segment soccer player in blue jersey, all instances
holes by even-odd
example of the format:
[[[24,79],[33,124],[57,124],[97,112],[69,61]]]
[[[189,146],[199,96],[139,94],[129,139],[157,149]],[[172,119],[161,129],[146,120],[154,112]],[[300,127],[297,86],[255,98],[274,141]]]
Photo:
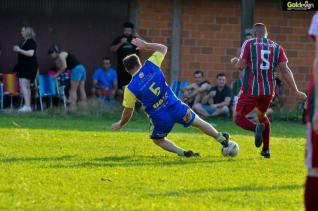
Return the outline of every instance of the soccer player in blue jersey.
[[[220,133],[208,123],[203,120],[197,115],[185,104],[180,101],[175,95],[166,82],[164,75],[160,67],[163,60],[167,52],[167,47],[164,45],[156,43],[149,43],[136,37],[132,42],[139,50],[150,50],[155,51],[143,66],[135,53],[124,58],[123,63],[128,73],[132,75],[132,79],[129,84],[125,87],[123,104],[124,109],[120,120],[112,125],[112,130],[119,130],[129,121],[133,113],[136,100],[138,100],[145,106],[145,110],[150,119],[152,127],[152,131],[150,137],[154,142],[157,145],[167,151],[178,154],[179,156],[192,157],[200,156],[199,154],[190,150],[187,151],[177,146],[169,140],[166,137],[172,129],[175,123],[181,124],[185,127],[192,126],[199,129],[206,134],[212,137],[225,147],[228,147],[229,139],[229,135],[226,133]]]

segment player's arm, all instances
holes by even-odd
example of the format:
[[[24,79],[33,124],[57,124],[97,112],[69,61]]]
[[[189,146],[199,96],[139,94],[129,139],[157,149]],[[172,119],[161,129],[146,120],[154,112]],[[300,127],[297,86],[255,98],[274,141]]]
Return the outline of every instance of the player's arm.
[[[239,57],[234,57],[230,60],[231,62],[237,69],[242,70],[244,68],[245,68],[247,61],[250,57],[250,41],[248,40],[246,40],[243,44],[241,48],[241,52]]]
[[[122,115],[120,120],[112,125],[112,129],[114,130],[118,130],[122,128],[126,123],[128,123],[133,114],[136,101],[136,96],[126,87],[125,87],[123,104],[124,108]]]
[[[287,64],[287,62],[283,62],[279,64],[280,71],[281,69],[282,76],[288,85],[301,100],[305,100],[307,98],[306,94],[300,91],[299,91],[293,76],[292,72]]]
[[[149,43],[139,38],[136,38],[132,40],[132,44],[133,44],[138,47],[136,48],[139,50],[146,50],[157,51],[163,54],[164,57],[167,53],[168,47],[162,44],[156,43]]]

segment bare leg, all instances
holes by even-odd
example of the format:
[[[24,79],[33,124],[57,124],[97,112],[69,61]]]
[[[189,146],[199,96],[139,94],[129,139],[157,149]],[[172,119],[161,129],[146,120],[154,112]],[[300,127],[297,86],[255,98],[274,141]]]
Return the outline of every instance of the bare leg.
[[[81,81],[80,80],[79,85],[80,99],[82,104],[85,105],[86,105],[87,97],[86,98],[85,85],[85,81]]]
[[[71,86],[69,96],[71,107],[74,107],[76,105],[77,101],[77,90],[79,86],[79,82],[81,81],[77,81],[71,80]]]
[[[175,153],[182,156],[184,152],[185,151],[181,148],[177,146],[172,142],[166,138],[162,138],[164,139],[153,139],[153,142],[160,147],[165,150],[171,152]]]
[[[202,104],[201,104],[197,103],[199,104],[194,104],[193,106],[193,110],[200,115],[204,117],[209,117],[209,113],[204,109],[202,108]]]
[[[227,145],[227,141],[225,137],[220,133],[211,125],[205,121],[200,118],[197,114],[192,125],[194,127],[200,130],[207,135],[212,137],[216,140],[223,145]]]
[[[20,78],[19,80],[21,92],[22,92],[25,104],[25,106],[30,107],[31,107],[31,95],[30,84],[30,80],[24,78]]]

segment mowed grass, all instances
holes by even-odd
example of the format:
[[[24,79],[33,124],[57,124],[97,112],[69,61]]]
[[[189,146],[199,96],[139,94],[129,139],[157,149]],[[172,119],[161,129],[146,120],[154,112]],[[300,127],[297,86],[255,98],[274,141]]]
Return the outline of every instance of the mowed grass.
[[[107,118],[98,118],[60,117],[21,115],[2,115],[0,117],[0,210],[8,209],[45,210],[205,210],[303,210],[303,187],[305,176],[304,158],[305,138],[305,126],[300,123],[284,122],[273,122],[272,127],[271,151],[272,159],[265,159],[259,156],[259,150],[254,147],[253,134],[241,130],[230,121],[225,119],[211,120],[220,131],[228,130],[232,135],[232,139],[240,144],[240,152],[237,158],[226,158],[221,156],[219,143],[193,129],[178,127],[169,135],[170,139],[184,148],[200,152],[202,157],[188,159],[179,157],[158,148],[148,138],[148,121],[139,115],[121,132],[110,132],[110,126],[115,117]]]

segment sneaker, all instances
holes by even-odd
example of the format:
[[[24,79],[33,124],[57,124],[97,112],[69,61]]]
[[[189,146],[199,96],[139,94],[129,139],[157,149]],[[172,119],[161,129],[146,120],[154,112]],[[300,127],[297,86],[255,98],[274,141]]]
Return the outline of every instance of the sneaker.
[[[18,112],[24,113],[31,112],[32,112],[32,110],[30,106],[27,106],[25,105],[19,109]]]
[[[261,156],[263,156],[265,158],[270,158],[270,151],[268,150],[264,150],[264,148],[261,152]]]
[[[262,137],[263,139],[262,135],[263,131],[265,127],[266,126],[262,123],[258,123],[256,126],[255,131],[255,145],[257,148],[261,146],[262,144],[262,140],[263,142]]]
[[[192,151],[190,149],[189,151],[185,151],[184,154],[185,157],[200,157],[200,154]]]
[[[230,134],[226,132],[222,132],[223,137],[226,139],[226,140],[221,143],[223,147],[228,147],[230,136]]]

